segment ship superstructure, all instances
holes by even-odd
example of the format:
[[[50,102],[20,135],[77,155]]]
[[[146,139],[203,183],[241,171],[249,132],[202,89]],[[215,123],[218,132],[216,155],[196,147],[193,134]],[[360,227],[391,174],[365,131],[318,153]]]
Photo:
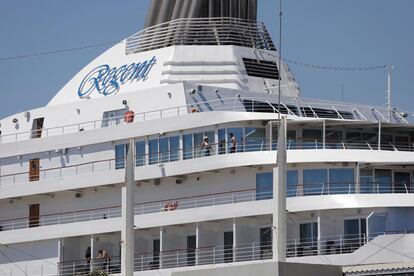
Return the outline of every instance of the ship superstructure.
[[[257,1],[153,1],[144,30],[118,43],[90,63],[67,83],[46,106],[13,115],[0,121],[0,275],[85,275],[98,267],[111,274],[120,274],[121,222],[121,189],[125,180],[126,155],[130,139],[134,139],[135,204],[134,208],[135,224],[134,268],[137,273],[172,275],[209,268],[250,265],[266,265],[272,257],[272,200],[278,136],[278,118],[287,118],[287,237],[286,252],[287,262],[340,265],[346,275],[410,275],[414,269],[414,211],[413,179],[414,165],[414,126],[402,111],[373,106],[305,99],[301,97],[299,87],[287,65],[278,68],[279,54],[263,23],[257,21]],[[279,76],[281,83],[281,103],[278,102]]]

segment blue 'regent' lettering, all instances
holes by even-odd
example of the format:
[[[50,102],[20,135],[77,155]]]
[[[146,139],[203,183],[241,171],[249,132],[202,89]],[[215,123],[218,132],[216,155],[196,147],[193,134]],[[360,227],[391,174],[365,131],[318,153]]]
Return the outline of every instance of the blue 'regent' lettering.
[[[105,96],[115,94],[119,91],[121,86],[130,81],[137,80],[145,80],[148,76],[152,68],[157,61],[155,55],[152,59],[141,62],[123,65],[118,68],[107,65],[102,65],[95,68],[90,72],[86,76],[81,83],[78,90],[78,95],[81,99],[87,97],[95,91]]]

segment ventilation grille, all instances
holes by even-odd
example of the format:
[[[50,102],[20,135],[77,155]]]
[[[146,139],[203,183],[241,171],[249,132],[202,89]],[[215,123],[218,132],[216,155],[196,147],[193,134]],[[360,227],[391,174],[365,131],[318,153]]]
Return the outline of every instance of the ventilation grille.
[[[243,58],[243,60],[247,73],[248,76],[264,78],[271,79],[279,79],[279,71],[277,66],[275,62],[268,61],[262,60]]]

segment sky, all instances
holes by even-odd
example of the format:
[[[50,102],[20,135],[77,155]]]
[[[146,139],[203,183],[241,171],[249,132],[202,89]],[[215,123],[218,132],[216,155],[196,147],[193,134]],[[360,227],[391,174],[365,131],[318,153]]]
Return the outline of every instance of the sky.
[[[149,0],[35,0],[0,0],[0,118],[30,109],[44,106],[73,76],[97,56],[106,50],[108,46],[48,55],[41,55],[14,60],[3,60],[7,58],[65,49],[76,48],[121,40],[142,29],[144,22]],[[392,73],[393,93],[393,105],[414,114],[414,0],[283,0],[282,51],[284,58],[302,63],[340,67],[365,67],[385,65],[389,64],[395,66]],[[362,103],[376,105],[385,105],[386,101],[387,77],[385,69],[369,71],[330,71],[289,64],[301,89],[303,97]],[[279,44],[278,0],[259,0],[259,19],[265,23],[275,43]]]

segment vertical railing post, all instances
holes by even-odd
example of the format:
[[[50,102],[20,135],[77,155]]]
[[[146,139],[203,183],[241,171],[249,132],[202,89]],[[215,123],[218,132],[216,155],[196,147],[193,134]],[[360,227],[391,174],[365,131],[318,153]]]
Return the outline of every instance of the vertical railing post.
[[[294,243],[294,256],[297,257],[297,241],[295,238]]]
[[[343,249],[343,241],[342,236],[341,234],[339,238],[340,240],[340,252],[342,255]]]
[[[213,250],[213,264],[216,264],[216,247],[214,247]]]
[[[176,266],[178,269],[179,265],[179,252],[177,249],[176,258]]]

